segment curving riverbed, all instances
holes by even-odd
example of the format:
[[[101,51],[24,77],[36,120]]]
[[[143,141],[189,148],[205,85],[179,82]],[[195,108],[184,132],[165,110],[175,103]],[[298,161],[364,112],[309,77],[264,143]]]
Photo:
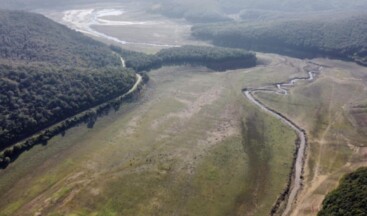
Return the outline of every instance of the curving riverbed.
[[[307,138],[305,130],[289,119],[280,113],[270,108],[254,97],[254,94],[258,92],[272,92],[278,94],[288,95],[288,87],[293,86],[299,81],[305,80],[309,81],[313,81],[315,78],[315,74],[319,72],[320,68],[316,70],[308,71],[308,77],[300,78],[295,78],[286,83],[279,83],[275,84],[278,90],[270,90],[265,87],[256,89],[244,90],[243,92],[247,99],[267,113],[282,121],[285,124],[292,128],[296,132],[298,137],[297,150],[293,166],[292,177],[288,185],[287,191],[289,191],[286,200],[278,200],[286,203],[286,207],[282,214],[284,216],[289,215],[291,210],[292,206],[296,200],[297,195],[302,185],[302,178],[303,168],[305,156],[305,151],[307,144]]]
[[[166,47],[175,47],[179,45],[171,44],[148,43],[140,42],[132,42],[126,41],[116,37],[108,35],[93,28],[93,26],[111,26],[116,27],[131,26],[162,25],[162,23],[155,21],[119,21],[107,19],[107,17],[115,17],[120,16],[126,13],[126,11],[122,9],[81,9],[67,10],[63,12],[62,22],[71,28],[75,30],[98,38],[102,38],[124,45],[129,44],[133,44],[149,46]]]

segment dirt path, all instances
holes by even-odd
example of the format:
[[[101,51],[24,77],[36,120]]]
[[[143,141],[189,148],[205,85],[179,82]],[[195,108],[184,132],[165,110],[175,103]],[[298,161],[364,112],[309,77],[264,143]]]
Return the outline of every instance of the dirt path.
[[[142,76],[140,74],[136,73],[136,81],[132,88],[126,93],[123,95],[121,96],[124,97],[125,97],[125,96],[130,94],[136,90],[141,83],[142,81]],[[126,68],[126,63],[124,59],[122,58],[124,57],[120,57],[122,66],[124,68]]]
[[[121,97],[125,97],[125,96],[130,94],[135,91],[142,82],[143,80],[141,75],[137,73],[136,74],[136,81],[132,88],[126,93]],[[122,56],[120,56],[120,57],[122,68],[126,68],[126,62]]]
[[[123,69],[124,68],[126,68],[126,63],[124,59],[122,58],[124,57],[120,57]]]
[[[247,89],[242,91],[248,100],[269,114],[280,120],[285,124],[292,128],[297,134],[299,140],[297,142],[297,152],[295,156],[292,173],[292,177],[290,181],[286,190],[289,190],[288,195],[277,202],[278,204],[284,202],[286,203],[286,207],[282,214],[284,216],[286,216],[290,214],[292,206],[295,203],[297,195],[302,185],[302,176],[304,164],[305,155],[305,151],[307,144],[306,131],[282,114],[270,108],[254,97],[254,94],[258,92],[270,92],[278,94],[288,95],[288,91],[287,87],[293,86],[297,82],[302,80],[309,81],[313,81],[315,78],[315,74],[320,72],[320,67],[317,69],[308,71],[308,77],[295,78],[286,83],[279,83],[275,84],[278,90],[270,90],[266,87],[255,89]]]
[[[130,94],[136,90],[141,83],[142,81],[142,77],[141,75],[136,73],[136,77],[137,79],[133,87],[126,93],[121,97],[123,97]]]

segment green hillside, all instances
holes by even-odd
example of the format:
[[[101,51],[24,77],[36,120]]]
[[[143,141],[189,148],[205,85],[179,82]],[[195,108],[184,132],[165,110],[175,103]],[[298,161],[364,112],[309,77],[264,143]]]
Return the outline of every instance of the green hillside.
[[[120,57],[113,53],[108,46],[93,40],[52,21],[41,15],[23,12],[0,11],[0,128],[0,151],[19,140],[66,118],[127,92],[135,81],[135,76],[133,71],[121,67]]]
[[[9,60],[19,61],[19,63],[34,64],[35,62],[50,63],[57,66],[84,67],[89,67],[100,68],[108,66],[117,66],[121,65],[119,57],[113,54],[108,47],[103,44],[74,31],[69,30],[68,28],[60,24],[56,23],[41,15],[24,12],[17,12],[2,10],[0,14],[0,56],[2,61]]]
[[[159,0],[152,6],[151,11],[162,14],[168,17],[179,18],[184,18],[188,21],[194,23],[211,23],[231,21],[233,17],[227,15],[235,15],[239,13],[250,11],[255,11],[263,13],[286,13],[290,12],[297,16],[300,13],[310,13],[313,17],[315,12],[328,12],[333,11],[338,13],[342,10],[353,11],[365,11],[367,8],[367,2],[364,0],[346,1],[348,0],[320,0],[316,1],[294,0],[245,0],[204,0],[200,1],[188,0]]]
[[[300,57],[307,57],[328,56],[328,57],[352,60],[362,64],[367,64],[367,16],[363,15],[352,16],[337,18],[330,17],[326,19],[304,19],[288,21],[260,22],[245,22],[208,25],[199,25],[192,28],[192,35],[199,39],[210,40],[217,45],[232,47],[239,47],[259,51],[272,52]]]

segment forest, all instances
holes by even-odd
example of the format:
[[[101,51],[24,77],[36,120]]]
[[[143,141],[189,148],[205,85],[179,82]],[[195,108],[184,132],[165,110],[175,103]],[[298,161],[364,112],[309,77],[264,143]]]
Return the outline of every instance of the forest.
[[[3,62],[6,60],[25,64],[48,63],[62,67],[85,67],[102,68],[108,66],[120,66],[121,64],[119,57],[111,52],[109,47],[100,42],[94,40],[53,21],[39,14],[24,12],[17,12],[4,10],[0,10],[0,61]]]
[[[356,15],[346,17],[323,19],[301,19],[288,21],[280,20],[264,22],[237,22],[218,24],[195,25],[192,29],[192,35],[199,39],[212,41],[216,45],[228,47],[244,48],[257,51],[270,52],[289,55],[297,57],[305,57],[309,58],[321,56],[354,61],[367,66],[367,15]]]
[[[345,5],[345,0],[322,0],[314,1],[292,0],[281,0],[277,1],[271,0],[230,0],[203,0],[199,1],[191,0],[160,0],[154,1],[153,6],[147,11],[154,13],[158,13],[171,18],[175,18],[184,19],[189,22],[194,24],[203,23],[214,23],[235,21],[237,16],[241,18],[246,18],[248,12],[253,13],[253,12],[260,13],[260,16],[272,14],[272,16],[276,15],[277,18],[284,17],[284,14],[292,14],[292,16],[298,16],[301,14],[308,14],[316,11],[321,13],[334,11],[339,14],[341,9],[344,10],[360,10],[362,11],[367,9],[367,2],[363,0],[355,0]],[[267,17],[270,22],[272,17]]]
[[[149,55],[132,51],[122,49],[119,47],[111,46],[111,49],[123,56],[126,62],[126,66],[131,68],[139,72],[142,71],[147,71],[164,66],[175,65],[184,65],[203,66],[216,71],[222,71],[256,66],[256,56],[254,53],[239,49],[223,48],[219,47],[197,46],[186,45],[186,46],[164,49],[153,55]]]
[[[356,171],[346,176],[342,179],[338,188],[329,194],[327,196],[323,202],[323,207],[317,216],[331,216],[329,215],[338,216],[360,216],[367,215],[367,168],[361,168]]]
[[[3,150],[16,142],[58,122],[96,105],[116,97],[128,91],[135,82],[135,76],[133,71],[121,67],[120,57],[111,51],[108,46],[93,40],[52,21],[40,15],[24,12],[0,11],[0,128],[0,150]]]

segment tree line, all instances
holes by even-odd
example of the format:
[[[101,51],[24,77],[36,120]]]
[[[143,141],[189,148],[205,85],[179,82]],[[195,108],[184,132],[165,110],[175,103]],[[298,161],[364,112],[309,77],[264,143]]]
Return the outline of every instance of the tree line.
[[[119,57],[115,55],[110,51],[109,47],[104,44],[83,35],[51,20],[42,15],[27,12],[17,11],[0,10],[0,59],[5,60],[12,61],[12,64],[18,63],[31,64],[36,62],[49,63],[56,66],[73,68],[76,67],[82,67],[103,68],[107,66],[115,66],[117,67],[121,65]]]
[[[367,28],[367,15],[357,15],[338,18],[322,19],[306,19],[287,21],[282,20],[271,22],[257,22],[253,23],[245,22],[208,25],[197,25],[192,28],[192,35],[197,38],[204,40],[209,40],[218,45],[228,47],[236,47],[259,51],[272,52],[299,57],[315,57],[322,56],[354,61],[367,66]]]
[[[22,66],[16,67],[0,65],[0,98],[1,102],[0,107],[0,151],[11,144],[59,121],[105,101],[111,99],[128,91],[135,82],[135,77],[133,72],[126,69],[117,68],[91,69],[75,68],[71,70],[67,70],[51,67],[26,67]]]
[[[358,169],[354,172],[347,175],[341,180],[338,188],[327,195],[323,202],[323,206],[321,210],[318,214],[318,216],[362,216],[367,215],[367,168],[366,167]]]
[[[97,120],[100,116],[108,115],[108,114],[111,109],[115,110],[115,111],[119,109],[122,103],[132,100],[138,95],[142,88],[142,84],[140,84],[135,92],[125,95],[119,96],[101,104],[93,108],[77,114],[60,122],[49,127],[45,130],[41,130],[39,133],[27,138],[24,142],[19,142],[15,145],[11,145],[0,151],[0,168],[5,168],[13,161],[17,159],[19,155],[25,151],[29,150],[36,145],[46,145],[49,140],[53,137],[60,134],[64,135],[67,130],[80,124],[86,124],[88,128],[92,128]],[[34,126],[39,127],[39,124]]]
[[[93,119],[90,113],[65,123],[57,129],[46,131],[42,137],[27,143],[13,146],[17,142],[68,118],[124,94],[134,85],[136,79],[134,70],[121,67],[120,57],[113,52],[108,46],[96,41],[56,23],[41,15],[25,12],[0,10],[0,141],[0,163],[3,167],[18,154],[37,143],[46,140],[61,131],[79,122]],[[97,115],[102,110],[96,110]]]
[[[126,66],[133,69],[138,72],[143,71],[147,71],[169,65],[194,65],[205,66],[212,70],[221,71],[251,67],[255,66],[257,61],[256,56],[254,53],[239,49],[202,46],[193,46],[187,45],[187,46],[168,48],[169,49],[164,49],[153,55],[150,55],[136,52],[122,49],[120,47],[112,46],[110,48],[125,58]]]

